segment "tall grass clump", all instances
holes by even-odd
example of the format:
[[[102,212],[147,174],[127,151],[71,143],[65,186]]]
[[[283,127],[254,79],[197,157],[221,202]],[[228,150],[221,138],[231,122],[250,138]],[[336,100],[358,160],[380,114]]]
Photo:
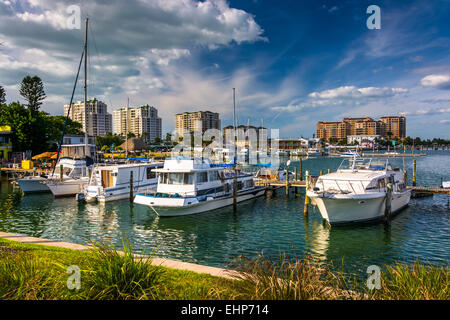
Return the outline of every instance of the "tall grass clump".
[[[381,279],[381,289],[378,290],[374,289],[369,292],[370,298],[375,299],[415,300],[446,300],[450,299],[450,273],[448,268],[444,266],[440,267],[422,263],[415,261],[414,265],[406,265],[398,263],[391,266],[387,265],[386,270],[382,272]]]
[[[84,286],[86,280],[88,286],[87,295],[87,299],[104,299],[108,300],[125,299],[156,299],[156,289],[161,277],[163,269],[157,266],[151,265],[152,255],[144,257],[135,255],[131,246],[128,240],[122,239],[123,250],[118,252],[113,245],[104,243],[98,244],[94,244],[94,249],[90,258],[87,262],[88,269],[81,285]]]
[[[248,299],[265,300],[294,300],[317,299],[323,300],[328,299],[346,299],[352,297],[352,293],[347,288],[347,282],[344,276],[338,272],[332,272],[330,264],[323,264],[316,262],[310,256],[300,259],[295,256],[291,259],[284,252],[277,261],[273,261],[265,257],[261,254],[254,259],[249,259],[241,256],[235,260],[233,269],[238,278],[242,281],[241,289]]]
[[[46,259],[40,258],[25,252],[18,251],[14,253],[0,254],[1,263],[0,264],[0,299],[26,300],[47,299],[55,299],[60,295],[63,288],[60,284],[62,283],[62,278],[55,265]]]

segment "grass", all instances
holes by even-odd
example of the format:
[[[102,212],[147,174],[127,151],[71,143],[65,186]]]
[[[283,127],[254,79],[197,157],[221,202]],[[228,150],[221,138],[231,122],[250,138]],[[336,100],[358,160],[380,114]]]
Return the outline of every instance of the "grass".
[[[95,244],[93,250],[81,251],[30,244],[26,244],[0,239],[0,299],[75,299],[140,300],[144,299],[185,300],[231,300],[235,299],[256,300],[292,300],[315,299],[327,300],[354,299],[421,299],[449,299],[449,268],[424,264],[417,261],[412,265],[395,264],[384,268],[381,274],[381,290],[368,290],[365,284],[347,276],[328,263],[321,263],[308,256],[302,257],[282,255],[276,260],[271,260],[261,255],[253,259],[238,257],[231,266],[234,271],[238,271],[238,279],[234,280],[189,271],[172,269],[152,264],[152,254],[145,256],[136,256],[130,244],[125,239],[122,244],[123,249],[119,252],[110,244]],[[79,266],[81,273],[81,288],[72,290],[67,287],[68,274],[67,267],[72,265]]]

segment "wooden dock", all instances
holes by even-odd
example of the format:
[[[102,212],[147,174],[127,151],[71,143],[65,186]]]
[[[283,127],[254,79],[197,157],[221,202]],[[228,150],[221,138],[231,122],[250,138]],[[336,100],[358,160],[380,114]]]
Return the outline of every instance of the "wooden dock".
[[[414,193],[423,194],[446,194],[450,195],[450,188],[435,187],[423,186],[407,186],[408,189],[412,189],[410,190]]]

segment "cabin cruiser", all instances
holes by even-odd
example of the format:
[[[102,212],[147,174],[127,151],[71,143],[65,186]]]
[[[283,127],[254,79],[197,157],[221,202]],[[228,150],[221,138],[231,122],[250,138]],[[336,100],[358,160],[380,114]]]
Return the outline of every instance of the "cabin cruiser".
[[[308,157],[315,157],[324,156],[325,154],[326,153],[322,150],[324,149],[316,148],[309,148],[306,153]]]
[[[230,171],[225,165],[214,165],[205,159],[167,159],[164,164],[163,168],[154,170],[158,175],[158,184],[156,192],[152,192],[138,193],[134,199],[134,203],[150,206],[158,216],[175,216],[186,215],[204,212],[228,206],[234,204],[233,193],[233,184],[235,178],[237,183],[236,198],[236,203],[252,199],[264,195],[266,187],[255,186],[253,176],[247,173]]]
[[[346,152],[343,152],[338,155],[341,157],[348,157],[352,158],[356,156],[356,157],[360,157],[360,154],[358,152],[354,151],[350,151]]]
[[[97,201],[103,203],[110,201],[130,198],[130,194],[134,194],[150,190],[155,190],[157,185],[157,180],[156,173],[152,170],[163,166],[163,162],[142,162],[138,163],[118,164],[111,165],[105,164],[97,164],[94,168],[90,179],[84,190],[84,201],[91,202]]]
[[[55,167],[60,168],[62,165],[64,169],[63,171],[62,180],[61,177],[61,172],[57,171],[49,175],[27,176],[16,180],[23,192],[27,193],[50,192],[51,190],[47,184],[50,183],[60,181],[64,181],[69,180],[73,178],[72,174],[76,172],[72,171],[77,167],[86,167],[84,160],[76,160],[68,158],[62,158]]]
[[[61,168],[62,165],[63,175],[67,178],[61,179],[49,179],[44,182],[55,197],[68,196],[74,195],[83,191],[84,186],[88,184],[89,181],[88,172],[92,167],[92,159],[91,161],[84,159],[61,158],[58,163]]]
[[[408,205],[411,195],[411,190],[406,188],[403,171],[397,168],[393,170],[387,160],[384,162],[375,162],[370,159],[364,159],[355,157],[352,159],[344,159],[337,171],[319,177],[312,190],[307,190],[307,196],[312,199],[312,204],[317,205],[323,218],[331,225],[344,224],[358,222],[366,222],[381,219],[385,217],[386,207],[390,208],[390,212],[394,213]],[[391,187],[388,191],[388,186]]]

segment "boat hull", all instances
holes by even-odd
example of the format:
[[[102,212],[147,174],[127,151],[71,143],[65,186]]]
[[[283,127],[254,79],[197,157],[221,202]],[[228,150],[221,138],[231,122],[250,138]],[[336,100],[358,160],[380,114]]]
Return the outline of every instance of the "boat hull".
[[[35,193],[46,192],[50,192],[50,190],[46,184],[44,183],[47,179],[38,177],[40,178],[32,177],[34,178],[28,178],[18,179],[17,181],[20,187],[24,193]]]
[[[130,198],[130,186],[127,186],[119,188],[107,188],[102,192],[99,187],[91,187],[89,186],[85,188],[85,202],[93,202],[97,201],[101,203],[105,203],[107,202],[128,199]],[[151,185],[147,185],[143,187],[133,187],[133,195],[141,192],[156,191],[157,183]]]
[[[322,216],[330,225],[337,225],[370,222],[380,220],[384,218],[385,214],[385,208],[386,202],[385,193],[378,193],[357,195],[319,196],[308,191],[308,196],[311,197],[313,204],[317,205]],[[409,204],[411,194],[410,190],[399,193],[393,193],[391,203],[391,213],[394,214]]]
[[[195,214],[209,211],[233,205],[233,197],[229,196],[221,198],[199,202],[192,204],[186,204],[188,200],[185,198],[176,199],[172,198],[166,198],[171,200],[167,201],[166,205],[156,205],[151,203],[155,201],[155,198],[147,195],[137,194],[134,200],[135,203],[146,205],[152,208],[155,213],[159,216],[178,216]],[[256,198],[265,194],[266,188],[258,188],[258,189],[242,193],[237,196],[237,203],[238,203]]]
[[[84,180],[68,181],[64,181],[60,183],[48,183],[47,185],[50,190],[55,197],[72,196],[77,194],[83,192],[84,187],[88,184],[88,180],[82,179]]]

